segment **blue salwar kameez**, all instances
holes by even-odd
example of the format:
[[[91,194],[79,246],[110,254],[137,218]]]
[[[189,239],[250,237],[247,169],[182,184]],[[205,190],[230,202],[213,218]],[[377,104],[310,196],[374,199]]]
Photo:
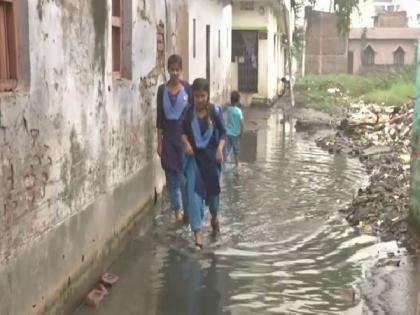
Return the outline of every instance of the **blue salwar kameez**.
[[[209,115],[203,119],[198,118],[194,106],[190,106],[185,117],[184,128],[184,132],[193,148],[194,156],[186,156],[185,163],[184,172],[186,180],[186,200],[191,228],[194,232],[201,230],[204,214],[204,208],[206,204],[209,208],[210,212],[214,217],[219,211],[220,180],[221,164],[216,159],[216,154],[220,141],[225,138],[225,130],[222,113],[215,109],[214,105],[210,105]]]
[[[161,164],[166,176],[167,187],[168,189],[171,209],[175,211],[180,210],[185,202],[185,180],[183,171],[185,162],[184,150],[181,139],[183,130],[183,123],[190,99],[190,89],[188,83],[183,82],[184,87],[175,95],[171,95],[167,88],[166,84],[161,85],[158,90],[157,119],[157,128],[162,129],[162,141]]]

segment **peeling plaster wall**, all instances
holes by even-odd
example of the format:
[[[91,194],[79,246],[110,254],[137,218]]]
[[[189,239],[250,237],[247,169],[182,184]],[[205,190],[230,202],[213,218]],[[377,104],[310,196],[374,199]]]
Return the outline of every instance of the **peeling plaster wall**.
[[[112,72],[111,25],[111,0],[28,0],[28,27],[30,72],[26,76],[31,83],[14,93],[0,94],[0,313],[5,315],[40,314],[58,300],[65,300],[69,295],[74,281],[104,257],[110,249],[110,240],[118,236],[153,196],[162,189],[164,182],[159,162],[155,153],[155,103],[156,87],[162,82],[164,69],[157,67],[156,29],[158,24],[166,21],[165,2],[178,10],[183,1],[171,0],[132,0],[132,42],[127,45],[132,52],[123,54],[123,58],[131,57],[131,80],[114,80]],[[176,51],[182,40],[169,41],[168,50]],[[169,17],[174,23],[171,29],[176,29],[177,20]]]
[[[210,67],[211,101],[223,104],[229,102],[231,87],[230,71],[231,65],[231,40],[232,18],[232,6],[225,1],[215,0],[207,0],[203,1],[189,0],[189,57],[189,69],[188,78],[191,82],[198,77],[206,78],[206,25],[210,25]],[[193,19],[196,19],[196,58],[193,58]],[[220,46],[221,54],[219,59],[218,55],[218,33],[219,29],[221,34]]]

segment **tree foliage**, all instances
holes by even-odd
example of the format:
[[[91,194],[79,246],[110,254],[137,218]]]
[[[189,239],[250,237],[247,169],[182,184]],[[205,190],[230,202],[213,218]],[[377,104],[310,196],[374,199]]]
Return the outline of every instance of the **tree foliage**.
[[[334,6],[338,19],[337,26],[338,30],[341,35],[346,35],[349,33],[351,22],[351,16],[354,11],[358,10],[359,0],[334,0]]]
[[[344,36],[348,34],[350,29],[351,21],[351,17],[352,13],[358,10],[359,2],[361,0],[334,0],[334,9],[336,13],[338,18],[337,27],[339,33]],[[309,0],[310,5],[315,5],[317,0]],[[294,3],[298,0],[292,0],[292,8]],[[301,0],[302,3],[306,0]]]

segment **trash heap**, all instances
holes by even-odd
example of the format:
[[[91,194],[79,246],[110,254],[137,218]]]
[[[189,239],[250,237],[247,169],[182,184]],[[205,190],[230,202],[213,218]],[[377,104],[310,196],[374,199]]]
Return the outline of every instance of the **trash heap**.
[[[414,248],[414,241],[409,238],[407,218],[408,214],[410,171],[411,134],[414,111],[414,104],[410,103],[402,106],[386,107],[370,104],[359,103],[351,106],[346,118],[338,122],[336,126],[337,130],[336,134],[322,138],[317,139],[317,144],[331,153],[340,154],[347,154],[359,158],[366,167],[370,180],[368,186],[359,190],[350,206],[342,210],[351,225],[359,227],[362,232],[381,236],[385,240],[396,239],[409,248]]]

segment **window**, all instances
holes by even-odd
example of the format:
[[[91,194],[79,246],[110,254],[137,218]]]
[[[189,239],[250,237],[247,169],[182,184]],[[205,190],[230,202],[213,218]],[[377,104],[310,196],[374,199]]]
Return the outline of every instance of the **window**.
[[[122,31],[122,11],[121,0],[112,0],[112,54],[113,52],[112,59],[112,66],[113,72],[119,75],[121,74],[121,68],[122,34],[121,29]]]
[[[196,58],[196,19],[193,19],[193,58]]]
[[[394,65],[403,66],[405,63],[405,52],[401,47],[397,47],[399,48],[394,52]]]
[[[16,36],[14,8],[15,3],[14,0],[0,0],[0,91],[10,91],[16,88],[17,84],[17,59]]]
[[[362,60],[362,64],[365,66],[374,65],[375,63],[375,52],[369,44],[364,50],[363,53]]]
[[[221,32],[219,29],[218,34],[218,58],[222,57],[221,56]]]

